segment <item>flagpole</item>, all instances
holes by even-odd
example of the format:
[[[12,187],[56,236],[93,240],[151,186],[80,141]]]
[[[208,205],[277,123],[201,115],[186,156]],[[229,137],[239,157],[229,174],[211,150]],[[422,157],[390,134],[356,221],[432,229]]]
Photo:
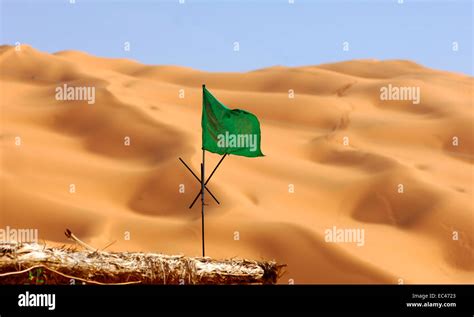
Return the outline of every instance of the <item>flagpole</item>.
[[[203,147],[202,149],[202,154],[201,175],[201,203],[202,209],[201,207],[202,225],[202,255],[204,258],[205,254],[205,240],[204,227],[205,222],[204,219],[204,209],[205,203],[204,198],[205,193],[204,189],[205,175],[205,151]],[[202,85],[203,91],[203,95],[204,97],[204,92],[205,86],[204,84]]]

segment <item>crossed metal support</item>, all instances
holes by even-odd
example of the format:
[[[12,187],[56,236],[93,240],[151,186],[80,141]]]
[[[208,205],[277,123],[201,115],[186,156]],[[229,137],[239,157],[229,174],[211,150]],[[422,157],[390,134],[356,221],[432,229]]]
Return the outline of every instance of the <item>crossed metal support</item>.
[[[221,204],[218,200],[210,190],[206,186],[223,160],[227,155],[228,154],[224,154],[207,179],[204,184],[204,188],[211,196],[216,202],[217,204]],[[191,173],[197,181],[201,184],[201,180],[193,171],[184,161],[182,158],[178,158],[183,164]],[[194,199],[189,208],[190,209],[192,208],[199,197],[201,195],[202,189],[201,189]]]

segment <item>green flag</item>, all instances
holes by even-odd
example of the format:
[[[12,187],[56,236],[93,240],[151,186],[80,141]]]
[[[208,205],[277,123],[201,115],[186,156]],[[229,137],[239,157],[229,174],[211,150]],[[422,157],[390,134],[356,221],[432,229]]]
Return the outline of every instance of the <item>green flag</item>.
[[[238,109],[231,110],[217,100],[203,85],[202,132],[202,146],[204,150],[219,154],[229,154],[250,157],[255,157],[264,156],[260,148],[261,139],[260,126],[259,122],[256,116],[246,111]]]

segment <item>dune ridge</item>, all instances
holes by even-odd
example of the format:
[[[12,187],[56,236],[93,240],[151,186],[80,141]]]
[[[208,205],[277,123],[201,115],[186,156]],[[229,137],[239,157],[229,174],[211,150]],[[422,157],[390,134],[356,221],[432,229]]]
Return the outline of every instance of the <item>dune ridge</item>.
[[[65,243],[64,228],[68,227],[89,244],[102,247],[113,241],[110,251],[129,250],[198,256],[201,252],[199,207],[187,208],[200,187],[177,159],[182,156],[197,171],[201,159],[200,142],[201,84],[205,84],[216,97],[231,108],[241,108],[256,114],[261,121],[263,158],[253,159],[232,156],[225,160],[208,186],[222,200],[219,206],[209,199],[206,217],[206,237],[207,255],[217,258],[237,257],[274,260],[288,265],[281,283],[474,283],[473,178],[473,77],[431,69],[409,61],[356,60],[316,66],[267,68],[244,73],[212,73],[179,66],[148,66],[131,60],[96,57],[83,52],[67,51],[49,54],[23,44],[20,51],[5,45],[0,47],[1,124],[0,227],[37,228],[41,239],[53,244]],[[420,87],[421,97],[419,105],[405,100],[381,101],[379,89],[387,84]],[[95,103],[55,100],[55,88],[62,85],[95,87]],[[327,243],[324,232],[332,227],[365,229],[364,246],[351,243]],[[209,153],[207,157],[207,174],[220,158]],[[130,145],[125,147],[124,137],[129,137]],[[295,94],[289,99],[289,89]]]

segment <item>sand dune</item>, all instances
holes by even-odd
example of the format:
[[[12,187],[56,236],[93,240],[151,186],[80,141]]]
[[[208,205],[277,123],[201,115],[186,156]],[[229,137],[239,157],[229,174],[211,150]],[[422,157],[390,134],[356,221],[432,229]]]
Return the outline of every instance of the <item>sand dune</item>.
[[[426,283],[474,283],[473,178],[473,77],[429,69],[409,61],[360,60],[306,67],[273,67],[245,73],[211,73],[178,66],[149,66],[123,59],[98,58],[81,52],[69,51],[47,54],[25,45],[18,51],[8,45],[0,47],[1,130],[0,227],[38,228],[40,239],[53,243],[65,243],[64,228],[70,228],[87,243],[100,247],[116,240],[109,250],[149,251],[196,256],[201,252],[199,203],[191,211],[187,208],[200,187],[177,159],[182,156],[197,172],[201,157],[200,146],[201,84],[205,83],[209,90],[226,105],[254,112],[261,120],[263,158],[253,159],[232,156],[225,160],[208,186],[221,201],[221,206],[208,199],[206,224],[207,236],[207,255],[217,258],[238,257],[273,259],[289,265],[281,283]],[[63,85],[96,87],[95,102],[55,100],[55,88]],[[420,87],[421,97],[419,104],[406,100],[380,100],[380,87],[390,85]],[[326,242],[325,231],[334,227],[364,229],[365,244]],[[220,158],[210,152],[207,156],[207,174]],[[294,90],[295,98],[288,98],[289,90]],[[124,146],[124,137],[129,137],[130,145]],[[184,184],[185,192],[179,193],[180,184]],[[453,232],[457,232],[458,240],[453,240]]]

